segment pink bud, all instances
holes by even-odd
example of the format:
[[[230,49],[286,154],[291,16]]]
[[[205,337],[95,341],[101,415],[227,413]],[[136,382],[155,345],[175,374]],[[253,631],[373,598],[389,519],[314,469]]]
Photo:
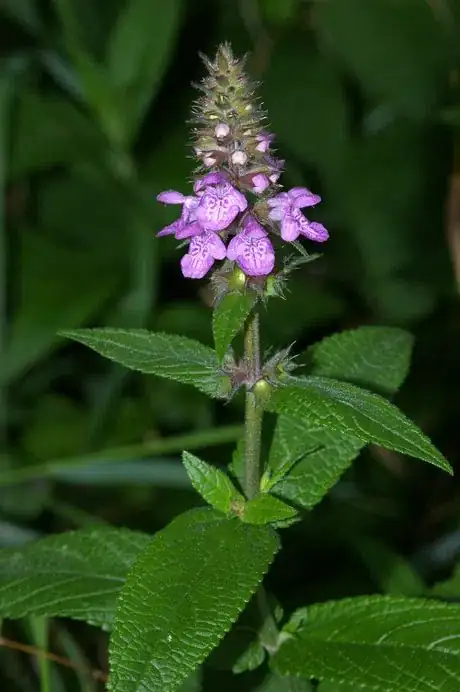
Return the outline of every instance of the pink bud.
[[[230,129],[228,125],[224,123],[220,123],[216,125],[215,130],[215,134],[218,139],[222,139],[228,136],[230,132]]]

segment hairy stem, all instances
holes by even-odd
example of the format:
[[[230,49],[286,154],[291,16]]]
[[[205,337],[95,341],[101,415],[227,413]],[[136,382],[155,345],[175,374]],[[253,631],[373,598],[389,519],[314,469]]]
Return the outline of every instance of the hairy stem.
[[[244,489],[248,500],[253,498],[259,493],[261,473],[261,462],[260,458],[263,415],[263,408],[258,402],[256,396],[248,385],[246,393],[245,418],[245,446]],[[259,315],[256,311],[248,324],[245,334],[245,357],[250,383],[254,383],[261,377],[260,346],[260,336]],[[268,600],[267,594],[262,584],[255,596],[261,623],[261,636],[263,644],[269,652],[275,653],[278,643],[278,630]]]
[[[246,496],[250,499],[257,495],[259,490],[261,470],[260,465],[260,457],[263,409],[258,403],[255,395],[248,386],[246,393],[245,418],[245,479],[244,483]],[[255,312],[248,325],[245,336],[245,360],[248,368],[249,380],[254,383],[260,376],[260,351],[259,314]]]

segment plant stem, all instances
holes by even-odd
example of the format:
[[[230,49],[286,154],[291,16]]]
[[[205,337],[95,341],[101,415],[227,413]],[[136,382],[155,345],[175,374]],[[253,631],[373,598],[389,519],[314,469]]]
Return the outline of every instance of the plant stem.
[[[248,325],[245,335],[245,350],[244,355],[250,384],[247,388],[246,394],[245,417],[245,457],[244,490],[248,499],[252,499],[259,493],[261,473],[260,457],[263,416],[263,408],[258,402],[255,394],[249,387],[261,377],[260,348],[260,337],[259,314],[255,312]],[[261,584],[255,596],[261,622],[261,640],[266,649],[272,654],[276,651],[278,643],[278,630],[268,600],[267,593]]]
[[[263,410],[257,401],[255,394],[248,387],[246,394],[245,417],[245,492],[248,499],[252,499],[259,492],[260,478],[260,456]],[[260,351],[259,314],[255,312],[248,325],[245,336],[245,360],[247,365],[249,378],[253,384],[260,376]]]

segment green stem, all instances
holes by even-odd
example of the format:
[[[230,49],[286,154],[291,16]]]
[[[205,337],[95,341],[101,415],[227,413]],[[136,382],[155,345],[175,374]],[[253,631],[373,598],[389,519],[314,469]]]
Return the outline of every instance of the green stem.
[[[244,489],[248,499],[252,499],[259,493],[261,473],[261,445],[263,414],[263,408],[257,400],[256,396],[248,385],[246,393],[245,418],[245,462]],[[248,373],[248,380],[252,385],[261,377],[260,344],[260,335],[259,314],[255,312],[248,325],[245,335],[245,350],[244,355]],[[273,616],[265,589],[261,584],[255,596],[261,622],[260,634],[263,644],[268,651],[272,653],[276,651],[278,643],[278,632],[275,620]]]
[[[261,471],[260,466],[260,457],[263,411],[256,398],[255,393],[248,388],[246,394],[245,419],[245,487],[246,496],[251,499],[257,495],[259,491]],[[259,317],[257,311],[250,320],[245,336],[245,360],[247,365],[249,378],[253,383],[260,377],[260,350]]]

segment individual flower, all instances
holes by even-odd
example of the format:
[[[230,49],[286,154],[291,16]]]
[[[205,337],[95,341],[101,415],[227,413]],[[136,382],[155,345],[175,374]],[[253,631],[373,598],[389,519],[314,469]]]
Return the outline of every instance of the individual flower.
[[[268,152],[270,145],[274,138],[274,134],[264,131],[256,136],[256,139],[258,143],[256,146],[256,149],[261,152],[264,153]]]
[[[319,242],[325,242],[329,236],[327,229],[321,224],[316,222],[310,222],[299,209],[315,205],[322,200],[319,196],[312,193],[306,188],[300,187],[296,187],[285,193],[281,193],[266,201],[271,210],[268,217],[273,220],[277,220],[281,222],[281,237],[286,241],[291,242],[297,239],[301,234],[314,241]]]
[[[236,261],[245,274],[249,276],[265,276],[271,273],[274,267],[275,261],[275,256],[273,247],[267,233],[259,223],[252,216],[248,215],[243,222],[243,228],[230,242],[227,249],[227,258],[232,261]]]
[[[194,192],[198,195],[202,190],[208,186],[222,184],[228,182],[228,176],[221,172],[211,172],[200,178],[195,181],[194,186]]]
[[[196,209],[196,218],[203,228],[217,232],[226,229],[234,220],[238,214],[247,208],[248,203],[244,195],[231,185],[229,182],[206,186]]]
[[[181,268],[183,276],[187,278],[200,279],[204,277],[216,260],[221,260],[225,258],[226,254],[226,248],[224,243],[220,237],[214,232],[205,230],[191,239],[187,253],[181,259]]]
[[[175,235],[176,239],[182,239],[197,235],[203,230],[196,220],[195,212],[199,202],[199,196],[186,196],[179,192],[173,190],[169,190],[161,193],[157,196],[157,200],[165,204],[177,204],[182,205],[182,210],[181,217],[157,233],[157,236]]]

